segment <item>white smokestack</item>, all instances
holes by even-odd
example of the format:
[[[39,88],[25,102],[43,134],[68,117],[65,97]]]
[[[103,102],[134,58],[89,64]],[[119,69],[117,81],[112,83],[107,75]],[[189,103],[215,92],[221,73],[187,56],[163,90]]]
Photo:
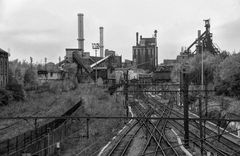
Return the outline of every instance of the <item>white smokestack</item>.
[[[80,13],[78,15],[78,49],[79,49],[83,50],[81,51],[84,52],[84,23],[83,18],[84,14]]]
[[[103,27],[99,27],[100,33],[100,57],[101,57],[105,56],[103,55],[104,49],[103,36],[103,30],[104,28]]]

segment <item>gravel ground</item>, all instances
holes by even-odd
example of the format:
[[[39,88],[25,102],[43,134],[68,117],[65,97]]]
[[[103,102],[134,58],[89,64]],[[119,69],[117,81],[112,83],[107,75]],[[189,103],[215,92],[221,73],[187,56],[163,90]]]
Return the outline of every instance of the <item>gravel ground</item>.
[[[134,139],[130,148],[129,149],[127,156],[135,156],[139,155],[141,151],[144,147],[146,140],[146,138],[143,130],[141,129],[137,135]]]

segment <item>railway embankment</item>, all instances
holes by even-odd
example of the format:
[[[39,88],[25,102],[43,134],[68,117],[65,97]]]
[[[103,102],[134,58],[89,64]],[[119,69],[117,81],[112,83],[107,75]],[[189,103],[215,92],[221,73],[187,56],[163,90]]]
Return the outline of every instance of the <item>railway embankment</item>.
[[[216,96],[210,95],[209,97],[208,95],[207,110],[206,108],[205,101],[206,100],[202,101],[203,112],[204,116],[206,113],[209,118],[214,118],[219,119],[217,118],[228,119],[239,119],[240,109],[240,100],[236,98],[224,96]],[[218,123],[213,121],[214,124],[219,125],[224,128],[227,126],[227,128],[226,129],[230,131],[237,136],[237,135],[240,136],[240,132],[238,131],[240,127],[240,123],[238,122],[232,122],[228,124],[227,122],[222,122]],[[193,104],[192,102],[191,111],[194,113],[198,114],[198,100],[196,100]]]
[[[62,88],[62,86],[58,86],[59,84],[52,85],[51,90],[40,93],[29,92],[26,97],[24,101],[14,101],[5,106],[1,106],[0,112],[1,116],[6,117],[13,117],[36,116],[60,116],[63,114],[80,100],[82,90],[82,86],[78,86],[77,88],[69,87],[73,84],[69,83],[64,87],[65,91],[58,91],[57,92],[58,88]],[[0,120],[0,141],[8,139],[23,133],[28,130],[35,128],[35,121],[31,120]],[[37,120],[37,127],[51,121],[49,120],[44,120],[40,119],[42,120]]]
[[[123,126],[125,121],[121,119],[90,119],[87,126],[87,120],[81,120],[77,121],[72,125],[71,129],[73,129],[73,133],[68,138],[63,141],[61,154],[65,156],[74,156],[97,155],[101,151],[102,147],[106,145],[118,132]],[[108,117],[115,116],[125,116],[125,109],[123,103],[124,98],[121,93],[117,93],[110,95],[105,91],[108,90],[101,87],[92,86],[84,86],[84,91],[81,95],[83,98],[83,108],[81,111],[81,116],[104,116]],[[88,126],[88,131],[86,130]]]
[[[81,107],[74,111],[74,116],[125,116],[125,109],[123,105],[123,97],[119,94],[110,96],[103,87],[98,87],[93,84],[80,84],[76,89],[68,92],[61,92],[61,94],[43,93],[39,95],[31,95],[36,96],[22,104],[18,111],[16,111],[15,116],[60,116],[65,112],[71,108],[82,98]],[[56,147],[60,146],[59,152],[63,155],[86,155],[90,152],[94,151],[99,152],[102,146],[108,142],[118,131],[123,125],[125,121],[121,120],[112,120],[114,119],[104,120],[92,119],[88,121],[88,125],[86,125],[86,119],[81,119],[77,120],[67,120],[57,128],[56,125],[49,125],[55,127],[42,136],[43,138],[41,143],[37,143],[41,148],[38,150],[34,150],[33,154],[37,154],[56,153]],[[5,121],[5,129],[3,128],[1,132],[5,131],[6,138],[12,138],[32,129],[36,132],[36,129],[34,129],[34,121]],[[42,127],[52,121],[48,120],[44,120],[37,119],[38,127]],[[8,115],[12,115],[15,113],[10,111],[14,106],[9,104],[3,113],[12,113]],[[29,137],[22,140],[18,138],[17,141],[23,141],[21,145],[24,144],[24,149],[26,149],[26,141],[29,141]],[[33,99],[40,103],[31,105]],[[39,134],[46,130],[41,128],[37,133]],[[9,141],[9,148],[13,144]],[[48,103],[40,104],[47,101],[48,99]],[[35,136],[35,133],[31,133],[31,135]],[[18,151],[21,147],[16,147]],[[39,142],[37,140],[33,142]]]

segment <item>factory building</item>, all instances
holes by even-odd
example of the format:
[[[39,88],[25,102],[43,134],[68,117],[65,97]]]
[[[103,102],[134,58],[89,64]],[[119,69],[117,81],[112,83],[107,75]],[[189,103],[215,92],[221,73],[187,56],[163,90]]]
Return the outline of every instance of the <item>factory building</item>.
[[[9,66],[8,59],[9,54],[5,51],[1,49],[0,50],[0,88],[5,88],[8,82],[8,70]]]
[[[114,80],[113,77],[115,76],[114,72],[113,72],[115,68],[121,68],[122,66],[122,56],[120,56],[116,55],[115,51],[106,49],[104,55],[104,27],[99,27],[99,31],[100,39],[98,44],[99,46],[95,48],[93,45],[93,50],[94,49],[99,49],[100,51],[100,56],[94,55],[96,56],[92,56],[91,57],[90,52],[86,52],[84,48],[84,18],[83,20],[84,14],[80,13],[79,15],[78,13],[78,48],[66,48],[66,55],[64,61],[59,62],[59,66],[64,67],[65,64],[72,63],[76,64],[78,81],[81,82],[82,80],[90,78],[96,81],[100,77],[102,78],[104,82],[108,82]],[[94,45],[95,43],[92,44]]]
[[[179,63],[184,63],[189,57],[190,56],[183,51],[186,51],[186,48],[182,47],[181,46],[181,51],[179,55],[178,54],[176,59],[178,64]],[[192,51],[190,50],[189,50],[190,52]]]
[[[125,62],[122,63],[122,67],[124,68],[128,68],[133,66],[133,61],[131,60],[125,59]]]
[[[115,55],[115,51],[107,49],[105,49],[105,57],[109,55]]]
[[[136,63],[137,68],[139,68],[152,71],[157,67],[158,63],[158,55],[157,38],[157,32],[155,29],[154,34],[155,35],[151,38],[142,38],[142,36],[140,36],[140,40],[139,42],[138,31],[136,34],[136,44],[137,45],[133,46],[133,61],[135,65]]]

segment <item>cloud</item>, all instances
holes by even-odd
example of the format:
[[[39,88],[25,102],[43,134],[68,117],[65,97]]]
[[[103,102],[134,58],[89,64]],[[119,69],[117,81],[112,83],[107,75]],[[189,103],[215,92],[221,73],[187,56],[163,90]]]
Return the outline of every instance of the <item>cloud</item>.
[[[220,42],[219,45],[220,46],[222,50],[227,50],[231,51],[236,50],[240,50],[240,30],[239,32],[240,24],[240,18],[237,19],[228,23],[223,24],[222,26],[218,27],[214,36],[216,39],[216,41]]]
[[[137,31],[144,37],[151,37],[155,29],[158,29],[159,54],[159,59],[168,58],[175,58],[181,46],[186,46],[191,44],[197,36],[197,29],[204,29],[203,18],[210,17],[215,21],[213,25],[222,25],[227,22],[230,22],[221,28],[212,26],[214,33],[214,38],[222,47],[235,47],[239,41],[239,33],[236,29],[240,26],[237,20],[234,24],[229,21],[238,18],[239,6],[235,6],[238,1],[223,0],[220,2],[217,0],[210,1],[206,0],[201,0],[197,1],[187,0],[184,3],[177,0],[164,1],[148,0],[133,0],[129,1],[117,0],[104,0],[100,1],[96,0],[69,0],[71,1],[55,0],[50,1],[44,0],[10,0],[0,0],[0,38],[1,48],[12,48],[12,57],[16,57],[20,59],[32,56],[36,58],[48,57],[56,61],[59,55],[64,56],[65,48],[77,48],[77,13],[84,13],[84,20],[85,50],[90,52],[94,55],[91,45],[91,43],[99,41],[99,26],[104,26],[104,41],[105,47],[114,50],[125,58],[132,58],[132,47],[135,43],[135,34]]]

